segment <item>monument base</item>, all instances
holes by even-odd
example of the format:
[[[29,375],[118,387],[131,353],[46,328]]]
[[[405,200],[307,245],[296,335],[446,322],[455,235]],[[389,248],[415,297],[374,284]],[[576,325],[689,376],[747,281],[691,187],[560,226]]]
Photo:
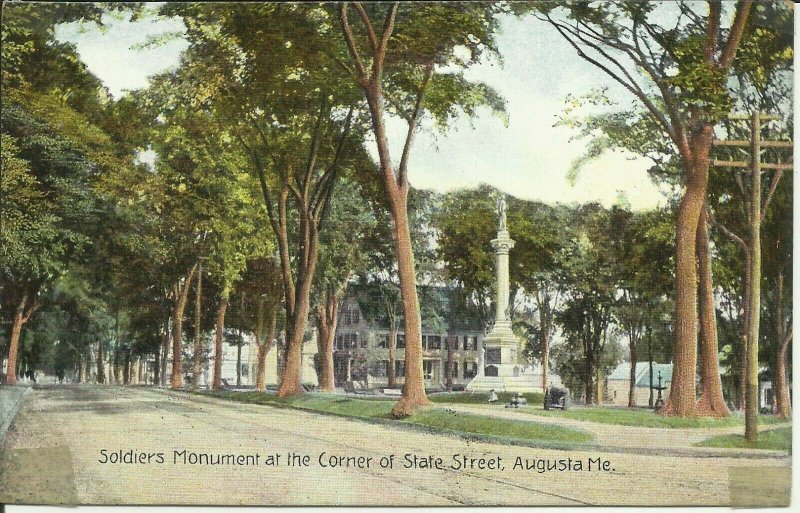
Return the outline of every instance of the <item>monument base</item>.
[[[533,366],[516,363],[518,359],[517,351],[520,346],[520,341],[514,333],[509,320],[498,320],[489,334],[483,339],[484,356],[479,373],[465,388],[469,391],[488,392],[492,390],[499,392],[514,392],[527,393],[541,391],[541,374],[535,375]]]
[[[541,379],[537,379],[533,374],[522,374],[518,376],[489,376],[481,375],[477,376],[467,385],[466,390],[470,392],[488,392],[492,390],[496,392],[516,392],[525,393],[542,392]]]

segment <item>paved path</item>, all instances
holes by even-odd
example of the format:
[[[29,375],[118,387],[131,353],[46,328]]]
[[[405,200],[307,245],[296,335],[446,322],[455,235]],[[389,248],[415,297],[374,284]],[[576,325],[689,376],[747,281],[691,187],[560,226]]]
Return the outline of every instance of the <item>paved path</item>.
[[[743,434],[745,425],[701,428],[667,428],[630,426],[584,421],[553,415],[538,415],[526,412],[525,408],[519,409],[505,408],[501,405],[454,405],[446,406],[455,411],[491,416],[501,418],[547,423],[588,431],[593,435],[598,445],[611,450],[621,449],[655,453],[673,452],[677,449],[682,454],[694,454],[698,456],[721,455],[729,454],[757,457],[773,457],[784,454],[780,451],[770,451],[755,449],[734,449],[697,447],[693,445],[712,436],[728,434]],[[764,426],[760,429],[773,429],[792,426],[790,422]]]
[[[738,476],[771,474],[769,482],[757,488],[759,494],[770,493],[770,497],[749,494],[760,503],[786,503],[790,459],[675,458],[614,453],[547,450],[476,442],[293,410],[243,404],[146,388],[78,386],[33,390],[10,432],[0,458],[0,503],[172,504],[423,505],[493,504],[522,505],[634,504],[641,505],[727,505],[739,500],[731,496],[730,473],[735,468]],[[310,467],[172,465],[173,451],[192,453],[281,454],[283,464],[288,451],[310,455]],[[166,454],[166,464],[101,464],[101,450]],[[512,469],[516,457],[526,460],[569,460],[583,462],[583,470],[561,472]],[[503,470],[455,470],[448,468],[453,454],[481,457],[502,457]],[[318,457],[320,453],[372,458],[370,469],[320,467]],[[445,469],[405,469],[399,466],[405,453],[443,458]],[[586,471],[589,457],[608,461],[613,471]],[[390,470],[379,468],[378,459],[391,453],[402,459]]]

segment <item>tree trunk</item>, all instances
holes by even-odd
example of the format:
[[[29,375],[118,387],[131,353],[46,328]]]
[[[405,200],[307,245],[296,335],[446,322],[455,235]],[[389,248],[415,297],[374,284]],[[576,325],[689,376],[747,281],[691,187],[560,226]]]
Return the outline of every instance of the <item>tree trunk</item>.
[[[336,292],[331,290],[327,290],[322,293],[317,310],[318,342],[319,366],[319,389],[323,392],[333,392],[335,388],[334,374],[333,348],[337,322],[339,301]]]
[[[265,391],[266,357],[272,346],[274,337],[277,318],[277,306],[271,305],[268,315],[268,319],[267,330],[265,338],[259,342],[257,361],[256,390],[261,392]],[[261,327],[257,331],[262,332]]]
[[[159,385],[160,381],[161,363],[161,347],[157,346],[155,350],[154,357],[153,373],[152,384],[155,386]]]
[[[202,309],[202,267],[198,264],[197,278],[195,292],[195,315],[194,322],[195,326],[194,339],[192,389],[196,390],[199,385],[202,372],[202,355],[203,351],[201,323]]]
[[[239,338],[237,341],[237,359],[236,366],[237,364],[236,373],[236,379],[237,387],[241,387],[242,383],[241,362],[242,349],[241,336],[241,330],[239,330]]]
[[[183,387],[182,356],[182,332],[184,312],[188,297],[188,294],[194,274],[197,269],[197,264],[194,264],[190,270],[185,280],[176,304],[173,317],[173,360],[172,365],[171,388],[175,389]]]
[[[697,308],[697,232],[699,220],[706,201],[709,164],[709,152],[713,136],[712,126],[706,124],[692,134],[690,142],[692,161],[686,163],[687,177],[685,191],[679,207],[676,229],[676,252],[675,339],[673,374],[669,396],[663,408],[659,410],[659,414],[675,416],[696,416],[696,398],[697,331],[698,327]]]
[[[789,345],[792,339],[792,336],[787,336],[781,341],[777,358],[775,375],[776,375],[776,416],[787,420],[791,418],[791,400],[787,377],[787,358]]]
[[[395,359],[397,332],[396,326],[394,320],[390,320],[388,347],[387,387],[391,389],[396,387],[395,363]]]
[[[137,384],[146,384],[144,381],[144,360],[140,355],[137,359]]]
[[[654,400],[654,388],[653,390],[654,380],[653,355],[652,350],[652,331],[648,329],[648,352],[649,380],[649,392],[648,407],[652,409],[655,405]]]
[[[291,328],[287,330],[286,341],[286,348],[284,354],[284,363],[281,383],[277,393],[278,397],[304,394],[301,381],[303,340],[306,329],[308,316],[310,308],[308,292],[298,290],[299,306],[295,311],[291,324]],[[308,289],[310,290],[310,283]]]
[[[17,364],[17,355],[22,328],[27,320],[25,314],[26,305],[28,300],[28,293],[24,294],[16,309],[13,322],[9,344],[8,356],[6,372],[6,384],[14,386],[17,382],[16,370]]]
[[[631,365],[629,377],[629,388],[628,407],[633,408],[637,406],[635,393],[636,385],[636,370],[638,361],[637,354],[637,344],[635,332],[632,328],[629,333],[630,364]]]
[[[131,366],[131,358],[130,353],[126,351],[124,362],[123,374],[122,379],[124,385],[130,385],[130,377],[132,373]],[[116,383],[119,384],[119,382]]]
[[[287,249],[281,250],[282,259],[281,264],[283,274],[286,309],[286,336],[283,366],[280,384],[276,396],[283,397],[306,393],[302,386],[302,349],[310,311],[310,296],[318,255],[318,223],[306,206],[305,210],[301,208],[300,223],[299,261],[297,267],[296,282],[292,282]],[[285,238],[285,211],[280,214],[282,230],[277,234]],[[285,210],[285,202],[278,205]]]
[[[86,362],[85,357],[82,353],[79,358],[78,375],[78,380],[79,384],[84,384],[86,381]]]
[[[223,357],[223,350],[224,330],[225,316],[229,300],[229,292],[226,288],[221,295],[217,311],[215,333],[215,344],[214,365],[212,385],[212,390],[219,391],[222,387],[222,376],[221,376]]]
[[[416,274],[406,205],[407,197],[403,195],[399,197],[394,197],[391,203],[394,222],[394,235],[396,247],[398,264],[398,271],[404,315],[405,359],[405,377],[402,396],[392,410],[392,415],[396,417],[404,417],[412,414],[419,406],[426,406],[431,404],[425,393],[422,352],[421,321],[416,285]]]
[[[106,380],[105,377],[105,360],[104,356],[103,345],[101,341],[98,341],[98,349],[96,355],[96,360],[97,370],[96,379],[98,384],[104,384]]]
[[[784,325],[783,302],[783,282],[784,278],[783,273],[779,273],[777,277],[777,281],[775,293],[776,301],[775,309],[776,327],[776,336],[778,343],[778,351],[776,359],[775,379],[776,383],[776,415],[780,418],[787,419],[791,419],[791,401],[786,371],[787,367],[788,349],[792,339],[792,333],[785,333]]]
[[[700,377],[702,385],[702,391],[696,406],[697,412],[701,415],[722,418],[730,416],[730,412],[724,399],[719,368],[716,310],[714,300],[711,258],[709,248],[708,215],[706,207],[701,210],[701,216],[698,222],[697,239],[697,248],[699,279],[698,291],[699,295],[699,318],[701,353]]]
[[[166,382],[166,373],[169,350],[170,332],[170,319],[168,318],[166,323],[162,341],[160,364],[160,372],[157,376],[158,383],[162,386],[165,386]]]
[[[447,391],[452,391],[453,387],[455,357],[454,359],[454,336],[446,336],[447,349],[446,372],[446,380],[445,384]],[[456,345],[459,339],[455,338]]]
[[[120,385],[122,378],[121,379],[122,372],[120,358],[120,353],[118,337],[118,330],[117,332],[117,339],[115,339],[113,350],[112,373],[114,384]]]
[[[542,331],[542,341],[543,345],[542,350],[542,387],[543,393],[547,394],[547,390],[549,383],[549,356],[550,336],[549,331]]]
[[[592,357],[591,351],[587,351],[584,373],[585,371],[585,404],[589,406],[594,404],[594,377]]]

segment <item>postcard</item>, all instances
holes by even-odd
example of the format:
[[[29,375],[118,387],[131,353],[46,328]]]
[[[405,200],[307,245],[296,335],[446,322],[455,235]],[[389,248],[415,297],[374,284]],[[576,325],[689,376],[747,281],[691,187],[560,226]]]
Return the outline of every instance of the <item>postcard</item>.
[[[2,156],[0,229],[0,505],[400,506],[672,506],[789,507],[792,490],[794,7],[790,1],[541,1],[480,2],[184,2],[134,3],[4,2],[2,8]]]

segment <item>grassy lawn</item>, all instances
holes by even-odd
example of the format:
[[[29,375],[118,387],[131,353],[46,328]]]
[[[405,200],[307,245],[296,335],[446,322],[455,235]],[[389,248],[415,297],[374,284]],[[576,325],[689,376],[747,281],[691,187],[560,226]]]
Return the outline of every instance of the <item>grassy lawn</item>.
[[[456,392],[429,394],[429,399],[435,403],[454,404],[487,404],[488,393],[482,392]],[[527,399],[529,404],[540,405],[543,403],[543,393],[527,393],[522,395]],[[509,392],[498,392],[498,404],[507,404],[514,393]]]
[[[574,407],[568,411],[554,410],[545,411],[537,405],[519,410],[542,417],[559,417],[609,424],[648,427],[673,428],[696,428],[723,427],[740,425],[744,423],[744,416],[733,416],[724,419],[665,417],[658,415],[651,410],[643,409],[614,408],[606,407]],[[759,416],[759,423],[765,425],[786,422],[771,416]]]
[[[758,441],[754,443],[748,442],[743,435],[736,434],[716,436],[706,439],[694,445],[701,447],[728,448],[744,448],[787,451],[791,453],[792,449],[792,429],[789,427],[763,431],[759,433]]]
[[[548,443],[587,444],[593,441],[592,435],[584,431],[557,426],[550,424],[520,420],[501,419],[482,415],[468,414],[438,409],[425,409],[410,417],[400,420],[393,419],[389,413],[395,401],[381,400],[369,400],[346,397],[310,394],[298,397],[278,398],[272,393],[222,391],[214,393],[210,392],[198,392],[199,394],[252,404],[258,404],[297,409],[343,416],[352,418],[421,427],[439,432],[443,431],[458,435],[476,435],[501,441],[516,442],[543,442]]]

